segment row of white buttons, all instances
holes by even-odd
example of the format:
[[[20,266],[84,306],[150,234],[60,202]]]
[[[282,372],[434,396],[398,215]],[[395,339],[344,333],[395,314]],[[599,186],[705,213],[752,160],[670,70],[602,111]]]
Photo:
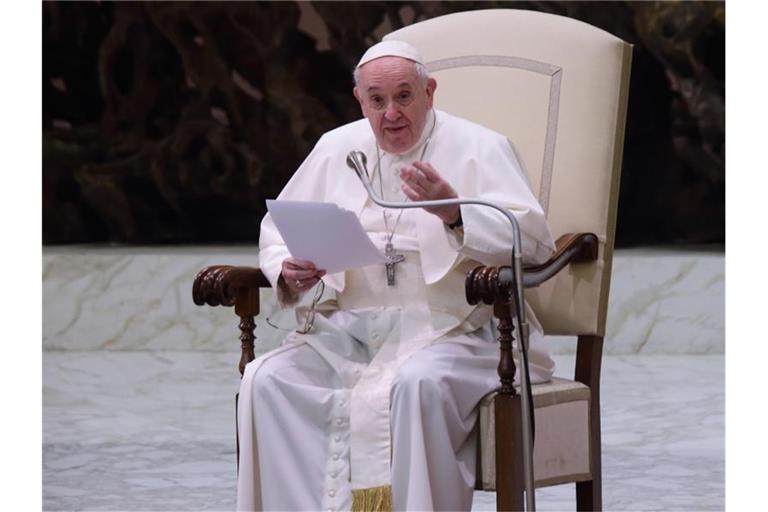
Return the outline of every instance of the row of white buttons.
[[[338,390],[335,394],[333,403],[331,424],[334,431],[330,438],[330,460],[328,464],[325,486],[325,497],[322,505],[329,510],[337,509],[343,504],[336,499],[339,493],[338,488],[338,478],[347,471],[345,456],[347,449],[347,444],[345,440],[345,434],[348,430],[349,418],[349,409],[348,390]]]

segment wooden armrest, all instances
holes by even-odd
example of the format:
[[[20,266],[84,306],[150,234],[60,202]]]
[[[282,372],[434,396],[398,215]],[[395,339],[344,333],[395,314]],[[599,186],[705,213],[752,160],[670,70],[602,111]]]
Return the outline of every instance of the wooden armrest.
[[[556,242],[555,253],[542,265],[524,267],[523,271],[524,275],[523,282],[526,288],[538,286],[555,275],[568,264],[575,263],[595,261],[598,255],[598,243],[597,236],[592,233],[563,234]]]
[[[193,285],[193,300],[196,305],[223,306],[234,306],[238,295],[241,290],[264,288],[272,287],[269,282],[259,268],[253,267],[219,265],[204,268],[196,276]]]
[[[523,272],[523,281],[524,287],[529,288],[538,286],[552,277],[570,263],[596,261],[598,252],[598,243],[596,235],[591,233],[564,234],[557,240],[555,253],[550,257],[548,261],[540,265],[524,267]],[[465,290],[467,302],[472,305],[482,302],[486,304],[492,304],[498,301],[507,302],[514,287],[514,279],[512,266],[496,267],[479,266],[468,273],[465,284]]]
[[[241,358],[238,366],[241,376],[247,363],[254,359],[255,324],[254,318],[259,312],[259,288],[267,288],[271,286],[261,270],[255,267],[231,266],[220,265],[207,267],[201,270],[195,278],[193,285],[193,300],[196,305],[225,306],[235,306],[235,312],[240,318],[240,324]]]

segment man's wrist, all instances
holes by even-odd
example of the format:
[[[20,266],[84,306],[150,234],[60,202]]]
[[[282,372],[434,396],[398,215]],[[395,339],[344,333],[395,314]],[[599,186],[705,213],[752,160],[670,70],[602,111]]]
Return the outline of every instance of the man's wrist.
[[[462,218],[461,211],[459,208],[458,215],[455,221],[450,223],[446,223],[449,229],[456,229],[462,226],[463,226],[463,220]]]

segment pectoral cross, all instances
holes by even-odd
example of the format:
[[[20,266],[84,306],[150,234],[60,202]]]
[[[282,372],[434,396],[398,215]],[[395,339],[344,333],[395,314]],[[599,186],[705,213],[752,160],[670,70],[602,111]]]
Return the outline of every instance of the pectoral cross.
[[[405,258],[404,255],[396,253],[391,242],[387,242],[385,246],[385,256],[388,261],[386,264],[387,282],[388,286],[395,286],[395,265],[398,263],[403,262]]]

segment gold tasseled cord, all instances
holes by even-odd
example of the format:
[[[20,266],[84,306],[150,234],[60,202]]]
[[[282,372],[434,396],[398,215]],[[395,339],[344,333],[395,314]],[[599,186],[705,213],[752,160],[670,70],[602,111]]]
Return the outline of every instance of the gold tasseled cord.
[[[352,490],[353,497],[352,512],[392,512],[392,504],[391,485],[383,486],[361,489]]]

